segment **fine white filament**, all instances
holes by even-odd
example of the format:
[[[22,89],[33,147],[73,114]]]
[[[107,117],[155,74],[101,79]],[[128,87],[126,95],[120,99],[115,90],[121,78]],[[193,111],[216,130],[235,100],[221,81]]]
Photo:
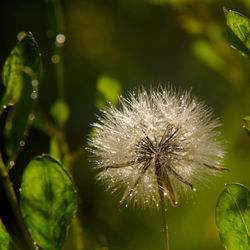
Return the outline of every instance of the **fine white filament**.
[[[89,150],[93,153],[95,167],[99,169],[98,180],[105,183],[112,192],[122,192],[120,204],[136,204],[149,207],[153,204],[158,207],[160,201],[159,190],[168,198],[174,207],[177,203],[177,199],[188,190],[196,190],[197,181],[204,182],[209,175],[225,169],[221,167],[224,154],[223,146],[224,142],[219,138],[220,133],[215,129],[220,126],[218,119],[214,119],[211,109],[207,108],[205,104],[192,96],[190,92],[177,91],[170,86],[166,88],[160,88],[148,92],[143,89],[129,94],[127,98],[120,97],[120,107],[116,108],[111,106],[103,110],[98,123],[93,124],[95,132],[89,142]]]

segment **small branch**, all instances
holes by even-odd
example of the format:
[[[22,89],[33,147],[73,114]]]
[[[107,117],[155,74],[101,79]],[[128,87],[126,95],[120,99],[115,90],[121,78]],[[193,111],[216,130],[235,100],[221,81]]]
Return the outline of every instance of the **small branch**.
[[[7,197],[13,212],[16,218],[17,222],[19,226],[22,230],[23,235],[25,239],[26,245],[29,246],[29,249],[37,249],[35,245],[33,243],[34,241],[31,236],[27,228],[24,220],[21,213],[16,195],[14,190],[13,185],[9,177],[7,169],[3,161],[1,153],[0,154],[0,174],[2,185],[5,191],[5,193]]]

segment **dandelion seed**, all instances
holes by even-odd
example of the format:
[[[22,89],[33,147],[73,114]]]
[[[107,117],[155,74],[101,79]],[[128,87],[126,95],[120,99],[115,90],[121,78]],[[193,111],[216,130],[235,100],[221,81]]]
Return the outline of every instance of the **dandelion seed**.
[[[174,207],[178,204],[177,199],[189,190],[196,191],[195,184],[199,179],[202,183],[208,174],[214,174],[218,171],[226,169],[221,167],[224,154],[223,141],[219,139],[220,133],[214,129],[220,126],[218,119],[214,119],[211,111],[204,103],[199,101],[188,92],[178,92],[171,87],[167,89],[163,88],[147,93],[144,89],[131,93],[128,98],[120,97],[120,108],[110,107],[105,109],[98,122],[93,125],[96,133],[89,141],[89,149],[95,157],[96,168],[100,170],[97,179],[107,184],[111,191],[119,189],[125,190],[121,199],[120,204],[136,203],[149,206],[153,204],[157,207],[162,197],[166,196]],[[136,192],[136,201],[133,196]]]

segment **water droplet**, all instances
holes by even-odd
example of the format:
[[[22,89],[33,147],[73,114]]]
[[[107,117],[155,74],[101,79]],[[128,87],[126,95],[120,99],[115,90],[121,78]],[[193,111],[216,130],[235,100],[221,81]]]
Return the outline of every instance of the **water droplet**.
[[[128,206],[126,203],[125,207],[127,208]]]
[[[39,248],[36,242],[34,240],[33,244],[35,247],[35,249],[39,249]]]
[[[10,167],[12,168],[15,164],[15,162],[14,161],[10,161],[9,164]]]
[[[7,105],[3,105],[3,109],[6,109],[7,107]]]
[[[32,85],[33,87],[37,87],[39,83],[38,80],[32,80]]]
[[[193,190],[194,192],[198,190],[194,187]]]
[[[60,62],[60,58],[61,59],[59,55],[52,55],[51,59],[52,63],[56,64]]]
[[[32,113],[31,113],[28,118],[31,122],[32,121],[35,119],[35,115]]]
[[[23,191],[21,190],[23,189],[19,188],[19,192]]]
[[[130,193],[129,196],[132,197],[132,193]]]
[[[19,143],[19,144],[21,147],[25,146],[25,141],[23,140],[22,139]]]
[[[152,186],[152,184],[149,184],[148,187],[151,188]]]
[[[156,205],[157,209],[159,206],[158,202]]]
[[[30,97],[31,97],[31,99],[35,100],[38,96],[36,92],[37,91],[33,91]]]
[[[175,205],[178,205],[178,201],[175,201]]]
[[[24,32],[19,32],[17,35],[17,39],[20,41],[24,38],[26,37],[26,33]]]
[[[64,42],[65,44],[66,36],[65,35],[60,33],[61,34],[57,34],[56,39],[56,45],[59,47],[63,46]]]
[[[164,196],[168,196],[169,195],[165,192],[164,191]]]
[[[33,72],[31,68],[27,66],[24,67],[24,72],[30,76],[31,76]]]

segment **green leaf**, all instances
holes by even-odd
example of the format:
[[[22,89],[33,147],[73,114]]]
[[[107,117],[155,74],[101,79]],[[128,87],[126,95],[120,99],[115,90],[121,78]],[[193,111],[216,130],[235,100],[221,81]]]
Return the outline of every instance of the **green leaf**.
[[[51,108],[50,112],[58,126],[61,127],[65,124],[68,119],[69,115],[69,108],[67,104],[62,100],[57,100],[53,105]]]
[[[12,106],[8,112],[4,129],[4,134],[6,143],[5,148],[6,152],[9,157],[9,160],[14,160],[22,145],[24,145],[24,140],[28,134],[28,130],[33,120],[33,115],[31,115],[32,109],[32,105],[37,96],[38,86],[38,79],[40,71],[40,52],[38,46],[31,33],[23,33],[18,37],[21,37],[17,44],[13,49],[7,59],[3,67],[2,78],[5,88],[5,92],[1,101],[1,111],[8,106]]]
[[[244,123],[243,127],[248,133],[250,136],[250,116],[245,116],[243,119]]]
[[[250,228],[250,193],[247,188],[242,185],[238,184],[230,184],[226,185],[226,189],[223,191],[218,200],[215,213],[216,219],[216,224],[220,232],[220,236],[221,240],[225,247],[229,250],[241,250],[250,249],[250,236],[249,232]]]
[[[242,55],[248,57],[250,60],[250,19],[238,12],[230,10],[229,11],[225,8],[223,8],[226,19],[227,25],[229,28],[229,36],[230,44],[231,42],[233,48],[237,49]]]
[[[64,168],[58,162],[48,155],[43,155],[33,159],[28,165],[25,170],[22,178],[21,193],[21,209],[25,220],[31,234],[42,249],[61,249],[63,245],[69,225],[70,225],[77,208],[77,198],[73,183],[71,178]]]
[[[14,244],[4,225],[2,222],[1,218],[0,221],[0,244],[1,250],[15,250],[17,249]]]
[[[37,79],[39,75],[41,62],[40,61],[41,54],[37,43],[31,33],[20,32],[18,36],[19,41],[16,45],[12,50],[7,58],[3,67],[2,76],[2,80],[3,84],[6,89],[3,97],[1,102],[1,106],[15,105],[21,97],[22,88],[25,88],[24,84],[31,85],[30,78],[28,84],[26,79],[23,79],[24,76],[27,75],[31,78]]]
[[[97,108],[100,109],[104,108],[108,101],[109,102],[114,106],[117,106],[119,101],[119,95],[121,94],[121,90],[122,90],[121,84],[118,80],[107,75],[101,75],[98,79],[96,85],[97,90],[96,103]]]

